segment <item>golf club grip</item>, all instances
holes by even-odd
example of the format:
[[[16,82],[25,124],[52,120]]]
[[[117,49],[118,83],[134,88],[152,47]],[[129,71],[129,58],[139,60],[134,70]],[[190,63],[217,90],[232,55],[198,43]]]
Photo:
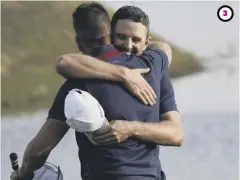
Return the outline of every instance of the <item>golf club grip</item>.
[[[10,156],[11,165],[13,170],[15,171],[19,169],[18,160],[18,155],[15,153],[11,153]]]

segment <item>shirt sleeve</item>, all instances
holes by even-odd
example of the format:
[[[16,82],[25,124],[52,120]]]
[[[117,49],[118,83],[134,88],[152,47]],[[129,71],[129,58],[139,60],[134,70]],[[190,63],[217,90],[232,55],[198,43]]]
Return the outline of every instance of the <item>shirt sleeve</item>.
[[[142,59],[147,63],[149,63],[155,68],[161,69],[160,70],[161,72],[165,72],[168,68],[168,58],[165,52],[159,49],[157,50],[145,50],[141,56],[139,57]]]
[[[66,120],[65,114],[64,111],[64,106],[65,98],[67,95],[69,91],[70,90],[68,86],[69,86],[69,83],[65,82],[60,88],[56,95],[51,107],[48,113],[48,115],[47,119],[54,119],[59,120],[65,122]]]
[[[60,88],[58,92],[48,113],[47,119],[54,119],[59,120],[64,122],[66,121],[65,112],[64,114],[64,109],[65,99],[69,91],[73,89],[74,88],[78,88],[84,90],[84,85],[83,83],[80,79],[78,80],[73,79],[75,80],[70,79],[72,80],[67,80]]]
[[[178,111],[177,106],[175,100],[175,95],[173,87],[171,82],[167,74],[164,74],[162,78],[161,82],[160,103],[160,115],[170,111]]]

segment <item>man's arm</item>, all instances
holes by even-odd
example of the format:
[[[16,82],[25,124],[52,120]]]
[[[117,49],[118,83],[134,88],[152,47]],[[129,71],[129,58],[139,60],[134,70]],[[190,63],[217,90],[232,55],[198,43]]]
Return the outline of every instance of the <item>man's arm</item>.
[[[31,141],[28,145],[24,153],[22,164],[19,170],[19,175],[23,177],[24,177],[38,169],[42,167],[46,161],[50,153],[61,140],[67,132],[69,128],[66,123],[60,121],[55,119],[48,119],[37,134]]]
[[[171,146],[181,146],[183,141],[183,129],[182,127],[179,113],[175,111],[171,111],[173,112],[168,112],[162,115],[163,119],[159,122],[155,122],[151,123],[147,122],[142,122],[136,121],[132,122],[132,130],[134,135],[132,136],[135,136],[143,140],[150,141],[160,145]]]
[[[180,115],[178,111],[176,106],[175,99],[174,90],[169,78],[165,73],[161,82],[161,91],[160,108],[160,112],[161,120],[158,122],[142,122],[136,121],[116,120],[110,121],[113,130],[108,130],[105,132],[101,132],[99,131],[94,134],[94,139],[97,143],[102,145],[106,145],[118,142],[119,143],[124,141],[130,137],[133,136],[145,141],[150,141],[160,145],[173,146],[181,146],[183,139],[183,130]]]
[[[93,139],[97,144],[102,145],[107,145],[116,143],[120,143],[126,140],[130,137],[136,137],[142,140],[147,141],[153,142],[159,145],[172,146],[181,146],[183,141],[183,130],[180,118],[180,114],[175,111],[170,111],[163,114],[161,122],[142,122],[136,121],[116,120],[110,121],[111,129],[107,129],[106,131],[96,131],[93,135]]]
[[[105,62],[94,57],[89,56],[82,54],[79,53],[75,54],[67,54],[59,56],[56,61],[56,69],[57,73],[64,77],[66,79],[71,77],[82,78],[90,78],[105,79],[113,81],[122,81],[122,80],[128,71],[130,69],[123,66],[111,64],[112,63]],[[169,67],[172,59],[172,52],[170,46],[166,43],[158,41],[157,42],[153,42],[148,45],[146,49],[147,50],[161,50],[165,52],[168,58]]]
[[[116,143],[120,143],[126,140],[130,137],[136,137],[142,140],[151,142],[155,143],[159,145],[172,146],[181,146],[183,139],[183,129],[181,124],[179,112],[173,111],[172,112],[168,112],[162,115],[163,119],[159,122],[141,122],[137,121],[117,120],[110,121],[110,123],[112,128],[105,131],[96,131],[93,135],[93,140],[99,145],[107,145]]]
[[[159,145],[172,146],[181,146],[183,141],[183,129],[182,127],[179,113],[175,111],[163,113],[162,117],[163,119],[159,122],[144,122],[134,121],[120,120],[116,120],[110,121],[111,129],[104,131],[96,131],[93,135],[93,140],[99,145],[107,145],[116,143],[120,143],[126,140],[130,137],[136,137],[144,141],[147,141],[155,143]]]
[[[161,80],[161,91],[160,106],[159,113],[161,117],[161,121],[154,123],[144,123],[134,122],[134,123],[136,127],[135,133],[134,135],[140,138],[154,142],[161,145],[176,146],[178,146],[182,144],[183,138],[183,131],[180,114],[179,114],[175,100],[175,95],[173,86],[167,74],[164,74]]]
[[[36,170],[40,168],[46,161],[50,153],[54,148],[62,139],[69,129],[69,127],[66,123],[66,118],[64,112],[64,104],[65,98],[69,91],[74,85],[73,81],[68,80],[64,83],[59,90],[49,111],[47,119],[35,137],[31,141],[28,145],[24,153],[22,165],[18,171],[18,178],[16,178],[16,174],[10,179],[16,180],[27,179],[28,176]]]
[[[127,68],[102,61],[96,58],[82,54],[78,53],[80,54],[69,54],[63,55],[57,58],[56,63],[56,71],[62,76],[66,78],[72,77],[83,78],[92,78],[109,80],[114,81],[122,81],[123,77],[126,72]]]
[[[56,68],[59,74],[65,77],[86,78],[102,79],[115,81],[122,82],[125,86],[131,93],[137,97],[146,105],[152,105],[156,103],[155,98],[156,100],[156,95],[152,88],[141,75],[142,74],[149,72],[150,68],[140,69],[130,69],[123,66],[116,65],[99,60],[93,57],[80,54],[66,54],[68,55],[63,55],[58,58]]]
[[[159,113],[162,119],[158,122],[152,123],[145,123],[137,122],[137,121],[133,123],[134,128],[134,135],[139,138],[154,142],[161,145],[176,146],[178,146],[182,144],[183,138],[183,134],[184,134],[180,115],[178,111],[177,106],[175,100],[175,95],[173,86],[167,74],[164,74],[161,81],[161,89],[160,108]]]

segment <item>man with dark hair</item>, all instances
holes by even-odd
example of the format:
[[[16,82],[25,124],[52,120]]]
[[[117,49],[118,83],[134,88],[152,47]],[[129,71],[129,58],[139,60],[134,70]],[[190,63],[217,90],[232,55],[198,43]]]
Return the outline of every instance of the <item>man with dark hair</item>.
[[[76,33],[76,42],[80,50],[85,52],[85,53],[89,54],[96,53],[90,51],[89,47],[96,47],[101,46],[106,44],[106,42],[110,44],[109,38],[108,37],[110,33],[109,31],[110,27],[110,18],[108,14],[108,13],[103,6],[97,3],[90,3],[88,4],[83,4],[78,7],[74,12],[72,15],[73,19],[73,26]],[[88,17],[88,21],[85,20],[86,17]],[[105,36],[100,36],[98,35],[103,35]],[[104,31],[106,32],[101,32]]]
[[[119,53],[110,45],[108,24],[95,22],[98,26],[93,25],[91,17],[99,18],[102,6],[97,3],[93,3],[80,6],[73,15],[74,22],[74,27],[76,31],[76,41],[80,50],[87,54],[100,57],[108,62],[104,62],[90,56],[74,54],[60,56],[57,62],[57,70],[65,77],[70,77],[72,74],[83,79],[70,78],[62,85],[57,95],[49,112],[47,120],[44,124],[39,132],[29,144],[25,151],[22,165],[17,173],[13,173],[11,179],[25,179],[31,173],[43,165],[52,150],[59,142],[67,132],[69,128],[66,123],[66,118],[64,114],[64,101],[66,96],[71,89],[76,88],[88,91],[99,101],[105,111],[107,120],[109,120],[110,126],[106,128],[96,131],[93,140],[99,145],[93,145],[83,134],[76,132],[76,138],[79,148],[80,159],[82,162],[81,156],[86,155],[86,164],[88,167],[87,171],[89,180],[95,180],[99,179],[110,180],[131,180],[139,179],[143,180],[158,179],[162,179],[160,162],[158,158],[158,144],[177,146],[181,144],[182,138],[182,130],[179,115],[176,108],[173,89],[165,73],[170,60],[170,56],[164,52],[164,48],[170,47],[159,43],[148,45],[147,50],[139,49],[144,52],[138,56],[133,54]],[[140,24],[132,22],[133,27],[129,27],[127,31],[123,33],[127,37],[122,39],[125,46],[127,41],[131,41],[132,47],[136,47],[141,40],[130,34],[126,34],[137,27],[142,30],[141,22]],[[78,14],[86,13],[82,27],[78,27],[76,18]],[[152,70],[143,78],[141,74],[149,71],[147,68]],[[133,95],[137,96],[144,104],[137,100]],[[133,94],[132,96],[124,87],[121,83]],[[133,48],[129,48],[127,52],[132,52]],[[134,31],[136,36],[139,31]],[[118,83],[110,81],[117,81]]]
[[[149,67],[154,71],[158,71],[157,68],[161,68],[161,65],[153,64],[156,60],[162,61],[161,56],[157,58],[151,51],[147,51],[143,52],[144,49],[160,49],[164,51],[167,56],[169,61],[172,59],[171,50],[168,45],[160,42],[156,43],[150,43],[151,38],[149,35],[149,18],[140,8],[129,6],[124,6],[118,10],[113,16],[111,23],[111,39],[116,49],[121,52],[126,52],[140,55],[143,57],[149,52],[150,61],[143,58],[138,59],[140,63],[142,63]],[[160,109],[159,109],[162,121],[156,127],[156,129],[146,128],[149,130],[142,128],[142,132],[147,133],[148,130],[153,132],[159,131],[159,135],[156,134],[149,138],[143,138],[140,136],[134,136],[140,139],[152,141],[158,144],[167,145],[180,145],[182,138],[182,131],[179,114],[178,114],[175,102],[173,87],[169,80],[168,76],[164,73],[161,79],[161,75],[153,80],[154,81],[160,82],[160,100]],[[57,69],[62,76],[68,77],[83,78],[92,78],[91,72],[88,77],[86,74],[86,64],[96,70],[107,64],[96,65],[94,62],[99,63],[96,59],[81,55],[66,55],[58,58]],[[156,172],[159,172],[157,174],[146,168],[141,169],[140,167],[135,170],[133,169],[140,165],[139,161],[145,161],[143,156],[134,166],[134,162],[130,163],[133,167],[129,167],[129,163],[125,161],[118,164],[123,165],[121,174],[126,176],[128,173],[135,178],[139,178],[148,177],[149,179],[154,176],[160,179],[164,179],[164,174],[160,167]],[[101,145],[111,144],[107,139],[116,139],[109,133],[95,133],[102,136],[94,139]],[[107,60],[109,62],[130,67],[138,67],[137,62],[130,62],[126,63],[126,61],[119,62],[112,60],[112,61],[105,57],[101,56],[101,58]],[[117,103],[116,97],[116,93],[121,99],[120,93],[115,92],[112,94],[105,94],[104,99],[98,98],[102,104],[109,103],[111,96]],[[115,52],[114,49],[111,51],[111,45],[105,46],[100,48],[104,54],[112,54],[108,52]],[[105,169],[115,167],[111,162],[101,163],[101,167]],[[121,148],[117,147],[118,155],[116,159],[110,159],[114,162],[119,161],[119,156],[125,156],[119,152]],[[157,157],[156,161],[152,160],[152,164],[156,168],[159,164]],[[175,135],[171,141],[168,135],[172,133]],[[128,111],[122,111],[121,116],[127,115]],[[145,121],[151,121],[153,117],[148,116]],[[155,140],[162,135],[166,137],[161,140]],[[156,82],[152,82],[148,80],[154,88]],[[127,107],[131,106],[131,103],[126,102],[125,105]],[[124,128],[124,123],[118,121],[118,128],[120,123]],[[116,127],[114,123],[115,121],[111,121],[112,127]],[[104,89],[96,89],[94,90],[104,92]],[[123,106],[124,102],[121,106],[113,106],[117,109]],[[128,156],[134,159],[134,153]],[[98,56],[99,54],[92,54],[92,56]],[[102,164],[110,164],[107,167]],[[132,108],[129,110],[133,111],[136,109]],[[79,31],[75,34],[82,34]],[[114,180],[117,177],[111,176]],[[150,159],[145,157],[146,161]],[[120,137],[118,141],[122,141]],[[128,167],[124,169],[124,165]],[[98,173],[97,177],[101,177]],[[133,116],[129,115],[130,119]],[[161,131],[166,133],[161,134]],[[159,77],[161,80],[157,81]],[[110,173],[117,173],[113,171]],[[155,122],[153,125],[157,125]],[[148,124],[142,124],[143,126]],[[132,142],[129,139],[128,142]],[[109,152],[115,152],[113,150]],[[105,178],[108,176],[102,176]],[[126,177],[128,180],[130,177]]]
[[[141,9],[135,6],[124,6],[120,8],[119,8],[114,14],[111,20],[111,27],[114,33],[116,26],[118,20],[126,19],[131,20],[135,22],[140,22],[147,28],[147,32],[149,32],[149,29],[150,23],[148,15]]]
[[[148,17],[140,8],[133,6],[124,6],[120,8],[119,8],[113,16],[111,22],[111,40],[115,47],[116,48],[120,51],[122,51],[127,52],[131,50],[132,52],[132,53],[141,54],[145,46],[151,41],[151,37],[149,35],[149,28],[150,22]],[[140,24],[145,27],[140,29],[143,31],[147,31],[142,33],[147,35],[146,36],[140,37],[135,37],[133,42],[138,42],[136,46],[135,47],[134,45],[132,50],[130,49],[132,44],[128,42],[128,46],[127,47],[123,40],[128,40],[124,33],[121,33],[125,30],[127,22],[131,23],[132,22],[142,23]]]

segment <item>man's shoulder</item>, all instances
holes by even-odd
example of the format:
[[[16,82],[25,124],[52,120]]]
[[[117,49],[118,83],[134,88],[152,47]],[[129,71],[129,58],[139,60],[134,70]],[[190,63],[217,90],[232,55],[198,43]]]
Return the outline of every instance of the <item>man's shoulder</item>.
[[[142,55],[139,56],[139,58],[144,60],[145,61],[149,62],[151,64],[155,67],[156,67],[160,70],[162,71],[160,72],[167,70],[168,68],[168,57],[167,55],[163,50],[159,49],[148,49],[144,51],[143,51]]]
[[[148,49],[144,50],[141,56],[149,56],[153,58],[154,59],[155,58],[159,58],[157,59],[162,58],[167,58],[167,55],[163,50],[159,49]]]
[[[149,44],[148,43],[147,49],[150,50],[157,50],[161,53],[160,54],[167,56],[168,63],[170,66],[172,59],[172,50],[169,44],[165,42],[157,41],[158,42],[153,42]]]
[[[78,79],[68,79],[61,85],[54,99],[51,107],[49,111],[47,119],[55,119],[63,121],[67,120],[66,119],[64,112],[64,107],[65,99],[69,92],[70,91],[75,88],[76,88],[80,89],[85,90],[85,84],[84,80]]]

